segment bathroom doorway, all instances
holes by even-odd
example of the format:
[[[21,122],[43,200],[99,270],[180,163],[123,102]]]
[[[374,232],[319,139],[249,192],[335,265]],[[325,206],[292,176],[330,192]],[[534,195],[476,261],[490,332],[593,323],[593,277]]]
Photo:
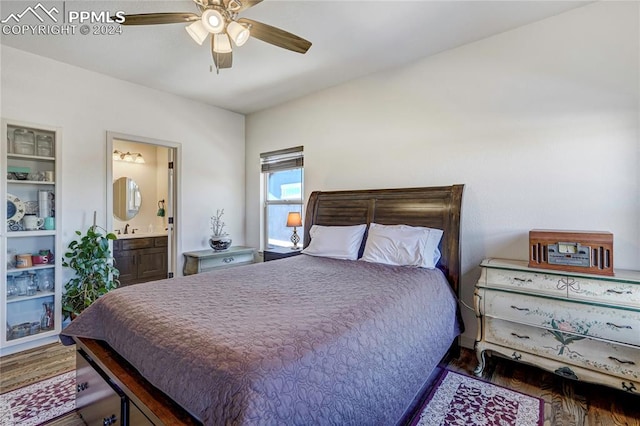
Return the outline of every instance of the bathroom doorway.
[[[107,132],[107,204],[109,210],[106,215],[108,229],[118,234],[118,241],[114,242],[114,256],[121,273],[121,284],[125,285],[175,276],[177,268],[177,254],[179,250],[178,227],[178,163],[180,144],[172,142],[112,132]]]

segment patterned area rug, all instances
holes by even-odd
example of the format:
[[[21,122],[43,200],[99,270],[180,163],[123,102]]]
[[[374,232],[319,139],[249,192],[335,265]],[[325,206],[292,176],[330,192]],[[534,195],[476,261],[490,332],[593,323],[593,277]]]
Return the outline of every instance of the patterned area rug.
[[[75,410],[76,382],[76,375],[74,370],[31,385],[0,395],[0,426],[34,426]]]
[[[464,375],[445,370],[421,409],[420,417],[413,421],[412,426],[444,426],[452,425],[467,426],[471,425],[484,426],[541,426],[543,422],[543,410],[544,404],[542,399],[530,396]]]

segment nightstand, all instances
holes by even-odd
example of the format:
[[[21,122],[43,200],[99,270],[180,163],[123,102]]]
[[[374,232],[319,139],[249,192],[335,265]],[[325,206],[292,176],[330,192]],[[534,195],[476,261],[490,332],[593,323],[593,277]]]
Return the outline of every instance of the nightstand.
[[[297,250],[293,250],[288,247],[275,247],[273,248],[269,248],[264,251],[264,262],[269,261],[287,258],[301,254],[301,249]]]
[[[183,275],[190,275],[217,269],[243,265],[254,263],[256,258],[256,249],[250,247],[238,246],[231,246],[228,250],[220,251],[216,251],[209,249],[182,253],[185,257],[185,262],[183,270]]]

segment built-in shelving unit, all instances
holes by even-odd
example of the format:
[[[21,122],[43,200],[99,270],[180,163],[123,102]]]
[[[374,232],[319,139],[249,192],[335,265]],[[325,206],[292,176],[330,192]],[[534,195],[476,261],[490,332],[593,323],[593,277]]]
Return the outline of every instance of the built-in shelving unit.
[[[0,158],[2,174],[0,178],[0,197],[6,200],[6,207],[0,214],[0,252],[6,254],[0,264],[0,320],[3,326],[0,332],[0,355],[6,355],[56,341],[61,330],[62,313],[61,309],[62,279],[60,260],[62,251],[60,231],[61,171],[60,153],[62,132],[59,127],[2,119]]]

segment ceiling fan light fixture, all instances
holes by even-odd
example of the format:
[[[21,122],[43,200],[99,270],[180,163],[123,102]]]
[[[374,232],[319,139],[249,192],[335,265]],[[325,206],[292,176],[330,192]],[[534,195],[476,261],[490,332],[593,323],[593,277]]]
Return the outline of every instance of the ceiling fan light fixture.
[[[217,34],[223,31],[225,24],[225,20],[222,14],[218,10],[212,9],[206,9],[202,14],[201,21],[205,29],[210,33]]]
[[[206,29],[201,20],[198,20],[187,26],[186,30],[191,37],[192,37],[194,41],[200,45],[202,45],[205,40],[209,34],[209,31]]]
[[[250,30],[244,26],[234,21],[233,21],[228,24],[227,29],[228,34],[235,44],[235,45],[239,47],[246,43],[249,38],[250,34]]]
[[[223,34],[214,34],[214,38],[213,51],[217,53],[228,53],[232,52],[231,42],[227,34],[221,33]]]

